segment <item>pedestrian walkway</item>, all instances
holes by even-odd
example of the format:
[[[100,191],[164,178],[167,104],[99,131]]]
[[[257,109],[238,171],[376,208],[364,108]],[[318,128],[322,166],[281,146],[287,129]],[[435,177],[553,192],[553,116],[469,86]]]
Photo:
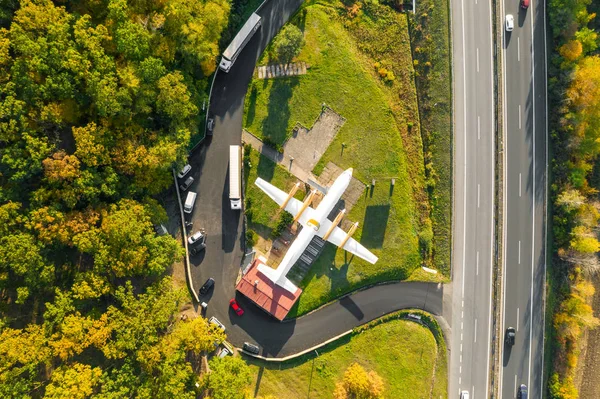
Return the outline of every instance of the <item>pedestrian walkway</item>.
[[[259,79],[264,79],[280,77],[303,75],[307,73],[307,67],[306,63],[302,62],[297,63],[281,64],[275,64],[257,67],[257,74]]]

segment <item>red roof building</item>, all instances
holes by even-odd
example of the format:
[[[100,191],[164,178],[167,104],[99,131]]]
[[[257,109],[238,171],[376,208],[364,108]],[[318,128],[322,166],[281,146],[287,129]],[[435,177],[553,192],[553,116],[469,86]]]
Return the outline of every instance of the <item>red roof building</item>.
[[[291,293],[273,282],[258,270],[258,265],[262,263],[260,259],[256,258],[247,271],[242,277],[236,286],[236,290],[252,301],[258,306],[279,320],[283,320],[299,297],[302,291],[299,287],[295,293]]]

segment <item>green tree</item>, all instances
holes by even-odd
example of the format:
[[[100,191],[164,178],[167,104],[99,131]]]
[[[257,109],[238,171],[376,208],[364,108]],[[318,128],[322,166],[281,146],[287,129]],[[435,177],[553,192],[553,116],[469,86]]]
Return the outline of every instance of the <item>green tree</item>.
[[[241,358],[236,357],[227,356],[223,358],[214,358],[209,362],[210,372],[203,377],[203,386],[206,390],[212,399],[243,399],[248,392],[249,386],[251,379],[249,368]]]
[[[302,31],[294,25],[289,24],[284,26],[284,27],[274,40],[273,48],[278,61],[287,63],[292,61],[293,58],[298,55],[304,42],[304,39]]]
[[[46,388],[44,398],[53,399],[60,399],[64,398],[77,399],[82,399],[90,397],[99,381],[102,372],[99,367],[92,367],[88,365],[79,363],[75,363],[68,366],[61,366],[52,373],[50,383]]]

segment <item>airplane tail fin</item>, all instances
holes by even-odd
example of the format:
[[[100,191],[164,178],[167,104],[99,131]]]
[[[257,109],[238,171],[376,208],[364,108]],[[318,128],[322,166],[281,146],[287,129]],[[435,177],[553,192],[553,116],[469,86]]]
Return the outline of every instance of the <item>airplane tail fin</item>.
[[[281,276],[276,270],[268,266],[263,264],[258,264],[258,270],[276,284],[293,294],[298,290],[298,287],[289,280],[285,276]]]

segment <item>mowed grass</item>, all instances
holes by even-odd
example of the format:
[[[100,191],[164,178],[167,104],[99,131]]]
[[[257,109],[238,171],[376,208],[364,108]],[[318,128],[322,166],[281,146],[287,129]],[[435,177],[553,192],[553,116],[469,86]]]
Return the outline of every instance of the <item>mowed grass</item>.
[[[385,398],[395,399],[436,398],[446,397],[446,358],[444,350],[439,351],[434,337],[428,328],[413,322],[395,319],[378,325],[366,330],[359,334],[351,335],[318,350],[318,357],[314,352],[301,358],[280,364],[268,363],[252,359],[248,361],[254,374],[255,391],[259,395],[266,395],[270,394],[279,399],[322,398],[333,398],[335,383],[342,380],[344,372],[352,363],[357,362],[368,371],[375,370],[385,382]]]
[[[380,258],[376,264],[372,265],[356,257],[349,257],[345,252],[328,245],[301,285],[304,291],[297,305],[290,313],[290,317],[305,313],[345,293],[369,284],[392,279],[406,279],[421,263],[418,235],[420,229],[413,188],[414,181],[408,171],[408,158],[400,132],[407,127],[399,124],[390,104],[388,92],[357,48],[355,41],[333,14],[338,12],[336,8],[314,3],[304,8],[292,21],[303,29],[306,43],[297,59],[311,65],[306,76],[252,81],[246,100],[244,127],[255,135],[280,144],[290,135],[293,125],[298,121],[310,128],[321,111],[321,104],[326,103],[347,120],[315,169],[317,174],[329,160],[343,168],[354,167],[354,176],[366,184],[376,179],[374,191],[367,190],[346,218],[360,223],[354,237]],[[409,161],[422,164],[422,154]],[[391,178],[395,178],[395,187],[391,190]]]

